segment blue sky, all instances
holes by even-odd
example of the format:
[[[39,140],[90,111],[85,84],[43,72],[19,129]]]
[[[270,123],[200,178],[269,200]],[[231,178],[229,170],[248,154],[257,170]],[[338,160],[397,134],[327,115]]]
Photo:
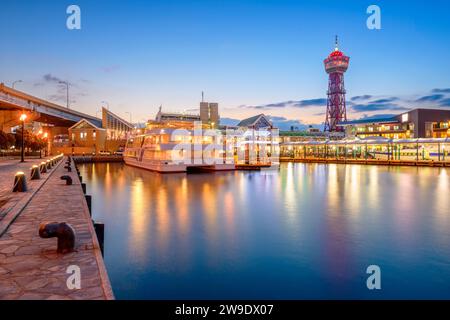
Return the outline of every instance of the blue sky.
[[[342,51],[351,57],[346,83],[349,118],[398,113],[413,107],[445,107],[450,105],[450,58],[450,21],[447,17],[450,7],[449,1],[380,1],[348,0],[344,1],[236,0],[109,1],[103,0],[43,0],[39,1],[3,0],[0,15],[2,46],[0,53],[0,81],[9,85],[16,79],[24,80],[16,88],[65,105],[64,88],[57,84],[60,79],[72,82],[72,106],[78,110],[93,114],[101,108],[101,101],[108,101],[111,111],[128,118],[126,111],[132,112],[134,122],[154,117],[159,106],[171,111],[195,111],[204,90],[207,100],[219,102],[222,118],[239,119],[259,113],[271,115],[281,126],[319,124],[324,120],[327,77],[323,67],[323,59],[332,51],[335,33],[339,35]],[[71,31],[66,28],[66,9],[71,3],[81,7],[82,30]],[[382,30],[369,30],[366,26],[366,9],[372,3],[381,7]]]

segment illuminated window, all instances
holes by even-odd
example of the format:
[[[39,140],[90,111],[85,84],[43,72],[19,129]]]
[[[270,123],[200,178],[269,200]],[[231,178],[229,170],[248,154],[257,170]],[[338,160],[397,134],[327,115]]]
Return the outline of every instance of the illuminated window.
[[[85,132],[81,132],[80,135],[80,139],[85,140],[87,136],[87,133]]]
[[[402,122],[408,122],[409,118],[409,117],[408,113],[406,113],[402,115]]]

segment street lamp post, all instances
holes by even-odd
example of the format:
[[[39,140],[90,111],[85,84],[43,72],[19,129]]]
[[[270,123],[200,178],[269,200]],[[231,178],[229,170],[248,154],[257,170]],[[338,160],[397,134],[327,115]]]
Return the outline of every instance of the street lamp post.
[[[48,134],[46,131],[43,136],[43,138],[44,138],[46,142],[45,153],[45,157],[47,157],[48,147]]]
[[[109,110],[109,103],[106,101],[101,101],[101,103],[106,105],[107,106],[107,110]]]
[[[24,112],[20,117],[20,121],[22,122],[22,135],[21,152],[21,162],[25,162],[24,157],[24,149],[25,145],[24,140],[24,132],[25,126],[24,126],[27,116]]]
[[[18,81],[14,81],[12,84],[12,89],[15,89],[15,85],[18,83],[22,83],[24,81],[20,80],[16,80]]]
[[[131,112],[125,112],[125,114],[129,114],[130,120],[130,125],[132,122],[132,116]]]
[[[39,147],[39,158],[42,159],[42,149],[43,148]],[[39,138],[41,134],[42,135],[43,132],[42,129],[40,129],[37,135],[38,135]]]
[[[60,84],[62,84],[66,85],[66,91],[67,97],[66,104],[68,110],[70,108],[69,97],[69,82],[67,81],[59,81]]]

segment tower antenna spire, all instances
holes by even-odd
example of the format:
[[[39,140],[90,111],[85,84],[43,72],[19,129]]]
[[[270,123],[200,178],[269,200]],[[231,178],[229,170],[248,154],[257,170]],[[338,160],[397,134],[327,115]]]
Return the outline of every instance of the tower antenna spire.
[[[338,51],[339,50],[338,46],[339,48],[338,43],[338,35],[336,35],[335,38],[335,51]]]

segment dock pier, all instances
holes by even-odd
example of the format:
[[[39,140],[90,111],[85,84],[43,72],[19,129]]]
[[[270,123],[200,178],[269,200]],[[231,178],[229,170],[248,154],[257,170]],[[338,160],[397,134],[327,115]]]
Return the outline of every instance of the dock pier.
[[[29,160],[24,164],[0,164],[0,185],[2,193],[0,217],[0,299],[65,300],[93,299],[100,300],[112,300],[114,296],[102,256],[102,247],[98,241],[80,179],[73,160],[70,164],[71,171],[66,168],[67,156],[59,160],[47,173],[43,173],[40,180],[30,180],[28,170],[23,169],[37,164],[38,160]],[[42,239],[39,235],[39,225],[44,222],[65,222],[73,227],[76,238],[74,251],[66,254],[57,253],[57,238]],[[14,174],[18,169],[25,172],[29,181],[28,191],[22,193],[12,193]],[[79,277],[80,288],[71,287],[69,283],[73,276]],[[63,181],[62,176],[69,176],[72,180],[71,184],[66,184],[67,178]],[[73,270],[79,270],[79,274],[73,273]]]

